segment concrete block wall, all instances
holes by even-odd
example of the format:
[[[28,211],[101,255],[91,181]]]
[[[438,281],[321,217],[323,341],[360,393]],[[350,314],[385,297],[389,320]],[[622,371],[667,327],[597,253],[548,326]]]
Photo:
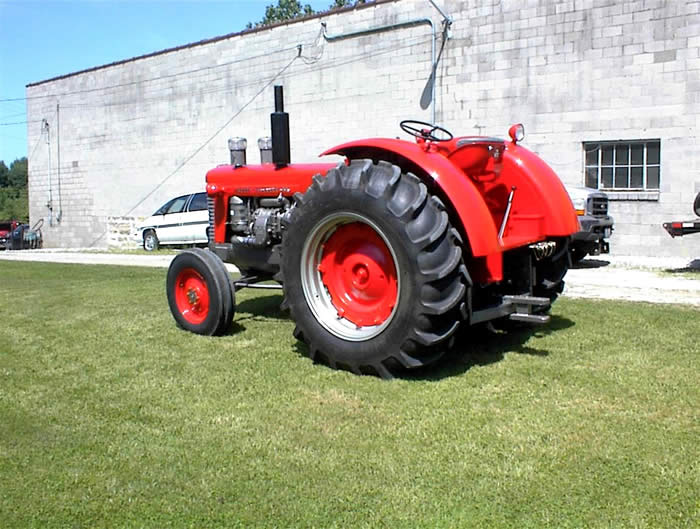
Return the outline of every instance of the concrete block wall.
[[[258,161],[256,138],[269,134],[269,115],[273,105],[272,83],[285,85],[285,110],[290,113],[293,161],[313,161],[325,148],[356,138],[401,135],[397,122],[407,118],[431,121],[431,109],[423,110],[418,103],[431,70],[431,27],[420,20],[431,18],[439,35],[441,16],[427,0],[396,0],[201,43],[29,86],[27,90],[30,164],[30,216],[47,218],[44,239],[47,246],[102,246],[121,243],[112,233],[116,217],[145,217],[170,197],[203,187],[206,170],[229,159],[225,141],[232,136],[248,137],[248,162]],[[437,71],[435,120],[459,135],[505,135],[509,124],[522,121],[526,128],[525,145],[541,154],[566,182],[583,184],[583,141],[661,139],[661,189],[657,194],[615,194],[610,207],[618,225],[611,244],[613,253],[700,257],[700,237],[672,239],[661,228],[661,222],[692,216],[692,200],[700,188],[700,159],[695,150],[700,103],[700,1],[629,0],[437,0],[454,22]],[[331,37],[414,20],[416,25],[330,41],[322,39],[322,21]],[[43,118],[49,122],[51,145],[40,131]],[[49,193],[53,203],[52,226],[48,226]],[[60,140],[60,194],[57,172]],[[61,220],[56,223],[60,197]]]
[[[632,0],[521,1],[469,1],[446,1],[446,10],[455,16],[454,39],[447,48],[441,68],[441,118],[448,127],[460,131],[471,124],[475,133],[502,135],[509,123],[519,121],[526,125],[526,145],[541,155],[567,183],[584,185],[584,142],[650,139],[661,139],[661,188],[658,193],[610,193],[610,212],[616,219],[616,230],[611,241],[611,252],[626,255],[672,255],[690,258],[700,257],[700,237],[670,238],[661,224],[672,219],[693,218],[692,203],[700,188],[700,157],[695,154],[700,104],[700,60],[700,3],[696,1]]]

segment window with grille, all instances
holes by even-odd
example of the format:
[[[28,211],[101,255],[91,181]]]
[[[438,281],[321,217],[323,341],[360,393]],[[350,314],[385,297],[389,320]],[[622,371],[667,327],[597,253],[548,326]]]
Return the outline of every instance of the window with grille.
[[[658,190],[660,185],[660,140],[635,140],[631,141],[601,142],[584,142],[585,160],[585,181],[587,187],[608,190]]]

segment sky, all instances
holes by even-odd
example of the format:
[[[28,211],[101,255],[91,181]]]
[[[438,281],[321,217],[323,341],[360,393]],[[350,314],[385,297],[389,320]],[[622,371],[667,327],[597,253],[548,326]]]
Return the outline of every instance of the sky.
[[[276,0],[0,0],[0,158],[8,167],[13,160],[27,155],[25,85],[101,65],[243,30],[248,22],[256,22],[262,19],[267,5],[276,4]],[[333,0],[302,0],[301,4],[310,4],[315,11],[327,9]]]

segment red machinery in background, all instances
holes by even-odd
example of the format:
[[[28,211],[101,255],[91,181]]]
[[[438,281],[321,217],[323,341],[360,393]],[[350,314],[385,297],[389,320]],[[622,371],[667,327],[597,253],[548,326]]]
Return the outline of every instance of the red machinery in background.
[[[663,226],[672,237],[688,235],[689,234],[700,233],[700,218],[692,220],[684,221],[674,221],[662,224]],[[696,216],[700,217],[700,194],[699,192],[694,201],[694,206],[693,208]]]

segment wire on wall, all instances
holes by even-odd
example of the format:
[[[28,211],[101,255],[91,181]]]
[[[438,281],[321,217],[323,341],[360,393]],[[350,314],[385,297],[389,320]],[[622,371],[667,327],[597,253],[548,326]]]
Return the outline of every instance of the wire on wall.
[[[275,53],[296,49],[296,55],[265,83],[261,87],[250,99],[208,138],[127,211],[123,216],[129,216],[161,187],[188,164],[266,90],[272,83],[282,76],[291,77],[342,67],[357,62],[366,61],[370,58],[377,58],[395,51],[425,44],[432,40],[424,35],[383,46],[376,47],[368,53],[364,50],[354,55],[337,57],[328,61],[319,62],[324,52],[325,40],[322,29],[314,43],[306,46],[310,53],[303,54],[304,49],[301,45],[280,50]],[[42,99],[59,96],[65,97],[92,92],[120,88],[174,78],[193,73],[198,73],[206,78],[209,83],[230,79],[230,72],[217,73],[215,79],[211,79],[209,71],[254,59],[254,56],[225,63],[157,77],[148,79],[104,87],[79,90],[57,94],[50,94],[22,99]],[[60,107],[69,108],[103,108],[133,104],[147,104],[151,101],[162,99],[173,99],[172,86],[152,87],[147,91],[154,97],[146,98],[130,97],[118,102],[102,104],[77,103],[73,104],[62,102],[56,104],[56,126],[58,130]],[[230,90],[230,86],[204,88],[197,94],[207,94]],[[305,67],[294,73],[287,71],[297,59],[301,59]],[[109,232],[106,228],[89,246],[94,246]],[[237,84],[236,88],[259,85],[259,81]],[[59,191],[59,211],[55,221],[59,221],[62,214],[61,196]],[[32,151],[31,159],[41,142],[41,138]],[[46,111],[50,111],[46,104],[38,104]],[[68,145],[75,144],[68,138]],[[52,196],[47,205],[52,205]],[[51,178],[51,168],[49,167],[49,178]],[[121,95],[114,93],[113,98]],[[192,84],[197,81],[191,79]],[[269,53],[264,56],[269,57]]]
[[[376,58],[393,52],[397,50],[421,45],[431,41],[422,36],[414,39],[403,41],[398,45],[390,46],[369,52],[363,52],[347,57],[339,57],[333,61],[329,61],[322,64],[317,64],[320,58],[319,53],[309,56],[302,54],[299,58],[309,67],[304,71],[300,71],[298,75],[317,72],[345,66],[355,63],[365,61],[369,58]],[[173,95],[169,87],[164,87],[161,91],[155,92],[152,97],[138,97],[126,98],[117,102],[96,104],[92,103],[61,103],[62,108],[104,108],[143,104],[147,104],[155,101],[172,99]],[[230,85],[219,88],[211,88],[199,90],[197,94],[206,95],[232,90]],[[258,80],[249,82],[236,84],[237,89],[258,85]],[[218,81],[226,80],[228,75],[212,79],[208,79],[207,83],[212,84]],[[185,92],[182,97],[191,97],[191,92]],[[64,93],[63,98],[78,93]]]
[[[193,74],[226,67],[248,61],[260,59],[269,57],[269,53],[247,57],[209,66],[202,67],[171,74],[161,75],[155,77],[98,87],[75,90],[63,92],[56,92],[32,96],[13,98],[4,98],[0,99],[0,103],[8,103],[62,97],[70,95],[83,94],[95,92],[101,92],[112,89],[119,89],[182,76],[190,76]],[[278,50],[280,52],[285,52],[298,49],[296,45]]]
[[[204,142],[170,173],[164,178],[150,191],[144,196],[122,216],[128,216],[149,197],[172,177],[176,174],[212,141],[229,125],[254,101],[297,60],[301,55],[301,46],[297,47],[298,52],[286,65],[271,78],[236,112]],[[108,229],[105,229],[90,245],[91,248],[107,234]]]

